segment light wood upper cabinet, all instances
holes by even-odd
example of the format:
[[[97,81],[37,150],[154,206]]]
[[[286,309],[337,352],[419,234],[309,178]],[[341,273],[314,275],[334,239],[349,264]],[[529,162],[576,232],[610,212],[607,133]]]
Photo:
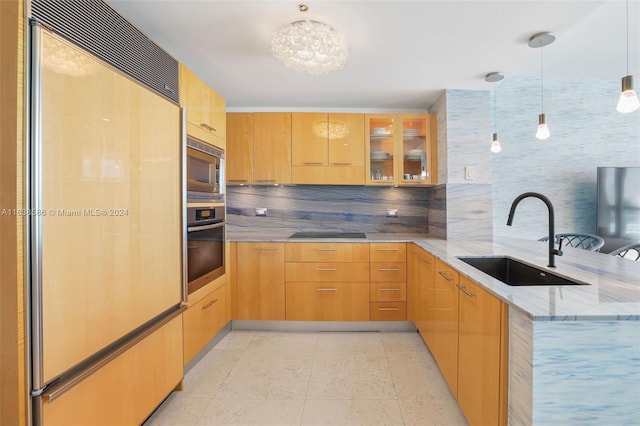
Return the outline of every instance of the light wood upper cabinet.
[[[227,116],[227,133],[226,156],[226,181],[230,184],[249,184],[253,183],[253,169],[254,165],[253,148],[253,113],[229,113]]]
[[[284,243],[237,243],[235,257],[232,261],[236,268],[237,284],[236,294],[237,306],[237,319],[246,320],[285,320],[285,282]]]
[[[181,105],[187,108],[187,134],[190,136],[223,149],[225,149],[226,141],[226,101],[203,81],[187,68],[184,64],[180,64],[180,97]]]
[[[253,133],[254,183],[261,184],[291,183],[291,113],[270,112],[253,113]]]
[[[346,184],[359,185],[364,184],[364,114],[330,113],[292,113],[292,182],[302,184]]]
[[[319,166],[328,164],[328,139],[327,135],[328,119],[326,113],[294,113],[292,115],[292,165],[297,166],[314,165]]]
[[[425,114],[366,114],[365,119],[365,128],[368,141],[365,145],[366,169],[366,183],[376,185],[421,185],[437,183],[437,152],[435,115]]]

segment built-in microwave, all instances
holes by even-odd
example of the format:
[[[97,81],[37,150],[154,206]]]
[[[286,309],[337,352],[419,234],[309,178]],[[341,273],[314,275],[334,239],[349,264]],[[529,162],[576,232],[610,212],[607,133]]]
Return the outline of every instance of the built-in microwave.
[[[189,138],[188,137],[187,142],[186,171],[187,183],[187,201],[192,202],[223,201],[224,189],[224,152]]]

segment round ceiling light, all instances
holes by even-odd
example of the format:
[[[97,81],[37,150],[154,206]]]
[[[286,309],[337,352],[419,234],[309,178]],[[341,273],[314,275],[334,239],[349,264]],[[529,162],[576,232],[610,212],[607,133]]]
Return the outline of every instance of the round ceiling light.
[[[271,43],[272,54],[284,65],[298,72],[316,75],[326,74],[342,68],[345,64],[348,56],[348,50],[343,37],[331,27],[321,22],[310,20],[301,20],[289,24],[281,28],[274,33]]]

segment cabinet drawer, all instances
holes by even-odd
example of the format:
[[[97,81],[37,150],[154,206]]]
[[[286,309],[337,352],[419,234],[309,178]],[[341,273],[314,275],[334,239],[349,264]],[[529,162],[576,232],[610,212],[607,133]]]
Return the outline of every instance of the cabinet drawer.
[[[406,302],[370,302],[370,310],[371,314],[370,317],[372,321],[406,321]]]
[[[370,262],[406,262],[406,243],[370,243]]]
[[[364,243],[357,244],[351,243],[287,243],[285,246],[285,260],[291,262],[369,262],[369,249],[368,244]]]
[[[184,363],[187,364],[207,343],[225,325],[226,319],[226,287],[224,286],[219,288],[188,309],[183,314],[184,340]]]
[[[369,263],[362,262],[352,263],[297,263],[287,262],[285,271],[286,275],[286,281],[313,282],[336,282],[369,283]]]
[[[370,263],[370,280],[372,283],[397,282],[406,283],[406,263]]]
[[[297,321],[369,321],[369,287],[367,283],[330,283],[286,282],[286,319]]]
[[[387,283],[371,283],[370,284],[370,301],[406,301],[406,284],[397,282]]]

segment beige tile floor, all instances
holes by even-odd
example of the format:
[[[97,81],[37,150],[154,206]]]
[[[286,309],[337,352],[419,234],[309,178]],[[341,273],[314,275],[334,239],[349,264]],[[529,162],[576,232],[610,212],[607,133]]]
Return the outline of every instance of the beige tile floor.
[[[467,425],[430,353],[416,332],[333,332],[299,333],[232,331],[184,376],[184,391],[172,393],[143,426],[240,425],[444,425],[448,426]]]

